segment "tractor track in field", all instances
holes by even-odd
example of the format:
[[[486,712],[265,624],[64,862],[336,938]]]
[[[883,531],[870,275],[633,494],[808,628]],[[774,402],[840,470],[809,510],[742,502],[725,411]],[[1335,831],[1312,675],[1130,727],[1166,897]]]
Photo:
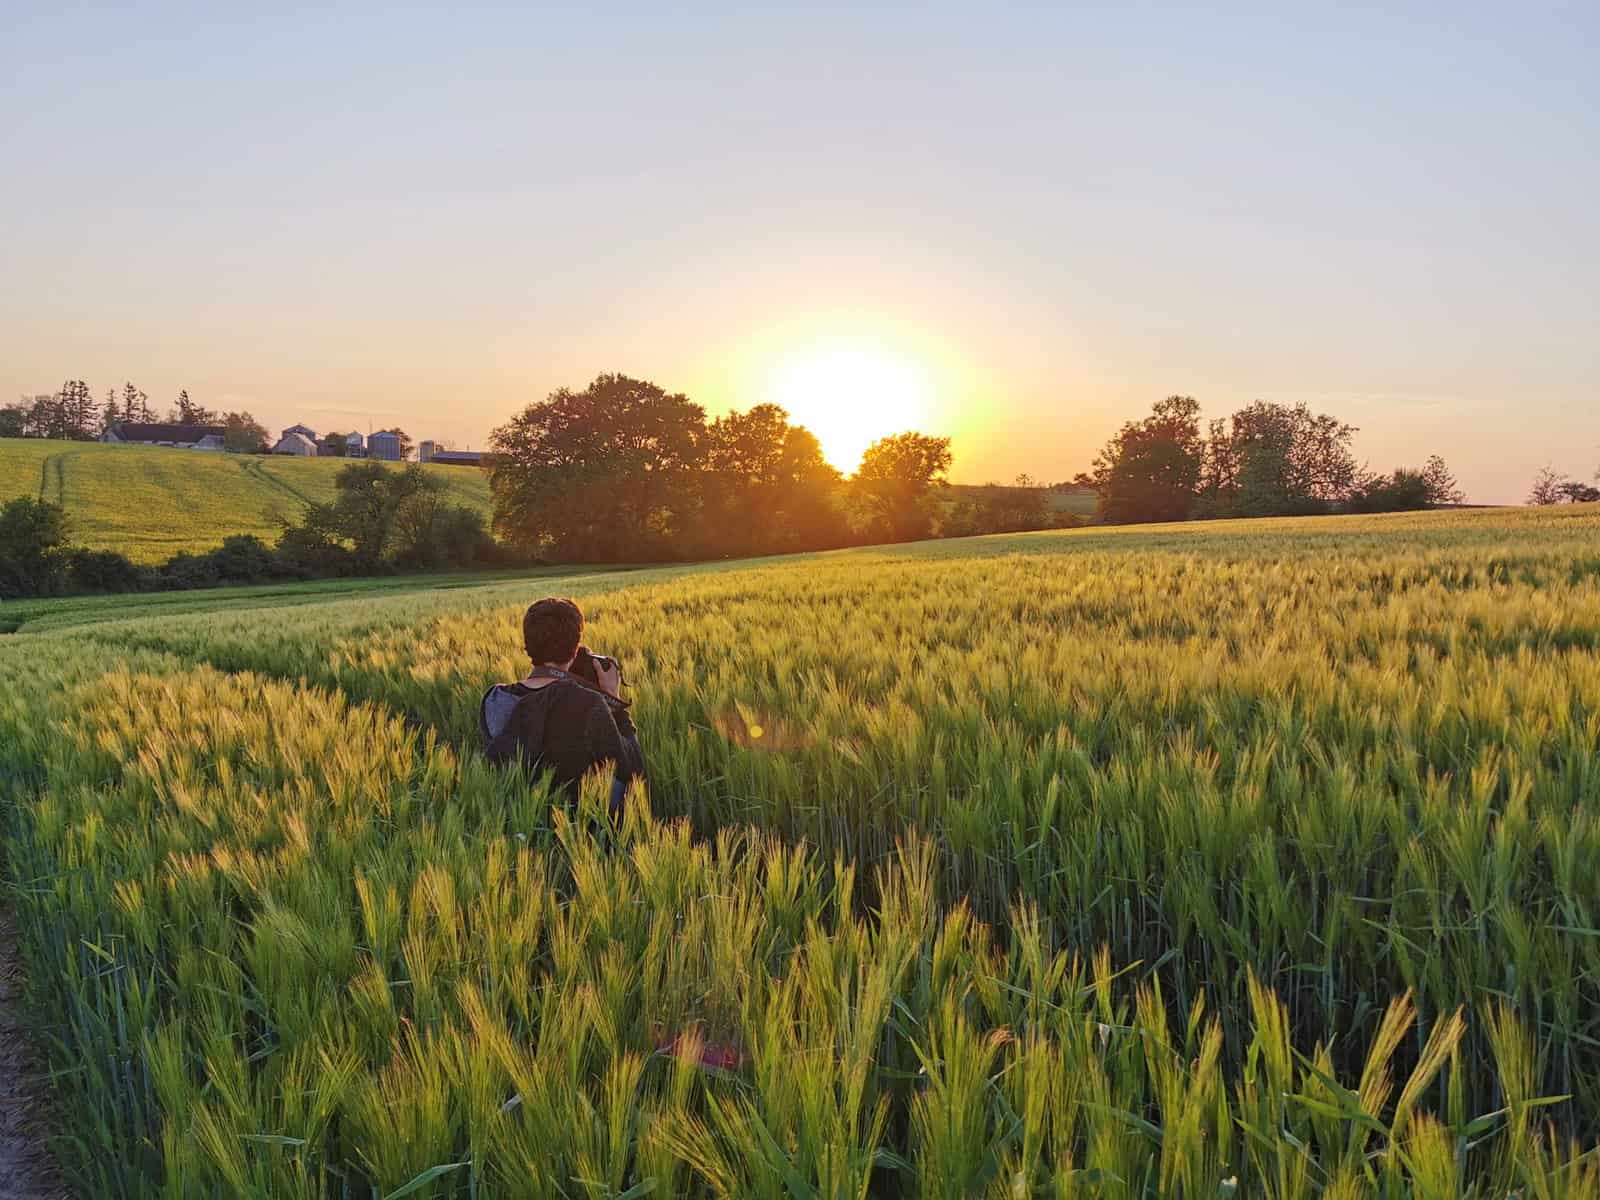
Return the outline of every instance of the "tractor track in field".
[[[65,508],[65,470],[67,462],[80,456],[78,452],[59,452],[45,456],[41,461],[41,474],[38,498],[42,501],[49,500],[52,475],[54,480],[55,503]]]
[[[239,465],[248,477],[258,481],[269,488],[280,492],[308,506],[315,503],[313,499],[286,481],[277,477],[267,470],[263,464],[253,461],[241,461]]]
[[[38,491],[38,500],[43,501],[47,500],[50,472],[51,467],[60,454],[50,454],[41,459],[40,464],[41,475]]]
[[[21,973],[15,925],[9,912],[0,913],[0,1194],[13,1200],[56,1200],[69,1194],[60,1177],[46,1141],[51,1131],[49,1093],[41,1068],[41,1061],[28,1037],[19,1011],[22,1003]]]

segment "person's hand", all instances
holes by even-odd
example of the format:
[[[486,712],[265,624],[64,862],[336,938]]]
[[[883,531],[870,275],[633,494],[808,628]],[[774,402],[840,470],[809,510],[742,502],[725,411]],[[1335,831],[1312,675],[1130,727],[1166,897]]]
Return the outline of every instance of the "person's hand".
[[[619,698],[619,691],[621,679],[620,665],[600,663],[596,663],[596,673],[599,685],[602,690],[613,697]]]

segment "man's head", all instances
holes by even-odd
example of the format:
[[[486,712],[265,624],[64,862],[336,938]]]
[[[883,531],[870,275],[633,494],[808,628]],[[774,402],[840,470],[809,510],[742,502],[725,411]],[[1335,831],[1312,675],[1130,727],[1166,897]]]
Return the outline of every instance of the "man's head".
[[[582,640],[584,625],[582,612],[572,600],[563,598],[545,598],[528,607],[523,620],[524,647],[534,665],[552,664],[564,667],[572,661]]]

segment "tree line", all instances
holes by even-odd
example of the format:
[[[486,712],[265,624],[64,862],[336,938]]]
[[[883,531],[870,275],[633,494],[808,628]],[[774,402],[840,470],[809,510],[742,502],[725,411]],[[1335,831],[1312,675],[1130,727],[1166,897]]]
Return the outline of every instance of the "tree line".
[[[982,489],[957,504],[950,503],[947,478],[952,461],[949,439],[910,431],[880,439],[867,450],[856,473],[848,479],[825,460],[818,439],[777,405],[763,404],[708,420],[704,409],[684,395],[623,374],[603,374],[581,390],[559,389],[491,433],[489,465],[495,533],[522,553],[562,562],[641,562],[752,556],[1048,526],[1057,522],[1045,488]]]
[[[181,552],[156,567],[139,566],[118,552],[72,545],[70,516],[57,504],[29,497],[18,497],[0,506],[0,599],[72,594],[175,590],[229,584],[321,579],[477,567],[526,565],[496,544],[478,510],[446,500],[444,482],[415,463],[397,468],[375,461],[360,461],[343,466],[336,475],[334,500],[310,505],[297,521],[286,522],[274,546],[252,535],[227,536],[219,547],[202,553]]]
[[[1583,503],[1600,502],[1600,487],[1577,481],[1547,465],[1536,476],[1526,501],[1529,505],[1542,506],[1566,503]],[[1600,485],[1600,469],[1594,474],[1594,482]]]
[[[82,379],[65,381],[55,394],[30,397],[0,406],[0,437],[93,441],[120,423],[167,423],[223,427],[224,448],[235,453],[263,453],[269,444],[269,432],[247,411],[218,412],[191,400],[185,388],[163,416],[151,406],[147,394],[130,381],[107,391],[104,401],[96,401],[88,384]]]
[[[1172,395],[1156,403],[1148,417],[1124,424],[1075,483],[1097,492],[1099,519],[1114,524],[1350,512],[1398,511],[1464,503],[1465,497],[1441,456],[1432,455],[1422,467],[1398,467],[1387,473],[1376,473],[1357,463],[1350,446],[1357,427],[1305,407],[1258,401],[1202,429],[1199,403],[1191,396]]]

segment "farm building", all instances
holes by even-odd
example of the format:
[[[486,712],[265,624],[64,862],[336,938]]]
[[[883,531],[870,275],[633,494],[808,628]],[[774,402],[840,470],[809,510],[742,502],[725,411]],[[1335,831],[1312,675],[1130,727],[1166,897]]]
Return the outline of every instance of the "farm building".
[[[367,456],[367,449],[364,437],[358,432],[352,432],[345,436],[346,448],[346,457],[353,458],[363,458]]]
[[[443,449],[430,447],[427,458],[421,460],[442,465],[452,465],[478,467],[484,465],[484,454],[479,451]]]
[[[386,461],[401,461],[401,440],[393,431],[383,430],[371,434],[368,439],[368,457]]]
[[[124,421],[111,426],[99,437],[101,442],[113,444],[148,445],[222,452],[224,448],[224,428],[219,425],[131,422]]]
[[[319,452],[317,444],[313,439],[297,429],[285,430],[280,440],[272,447],[272,453],[305,457],[316,457]]]
[[[302,435],[314,444],[318,442],[319,438],[316,431],[302,424],[295,424],[282,430],[281,437],[287,437],[292,433],[297,433]]]

